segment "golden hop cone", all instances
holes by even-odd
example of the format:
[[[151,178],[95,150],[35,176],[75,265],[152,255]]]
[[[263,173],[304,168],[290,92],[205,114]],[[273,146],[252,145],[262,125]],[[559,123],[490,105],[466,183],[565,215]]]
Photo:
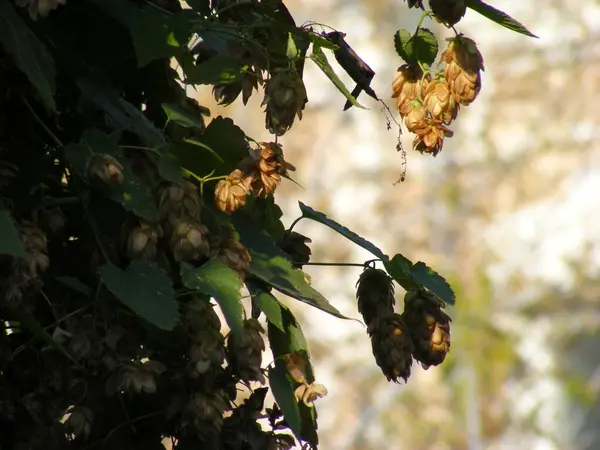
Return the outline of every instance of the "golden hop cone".
[[[465,0],[429,0],[430,7],[437,21],[450,27],[458,23],[465,14],[466,10]]]
[[[428,119],[415,128],[413,132],[416,134],[413,144],[414,149],[422,153],[431,153],[434,157],[442,150],[445,137],[453,137],[453,132],[449,129],[440,121]]]
[[[481,78],[480,71],[484,70],[484,65],[483,58],[474,41],[464,36],[460,35],[450,40],[448,47],[442,54],[441,58],[446,64],[444,71],[444,76],[451,93],[456,101],[463,105],[468,105],[475,99],[481,88]]]
[[[401,116],[404,118],[404,122],[407,128],[411,132],[415,132],[415,130],[422,127],[426,120],[428,112],[422,102],[418,100],[413,100],[404,103],[400,111]]]
[[[414,346],[413,356],[426,369],[433,365],[436,366],[442,363],[450,349],[450,317],[442,311],[444,303],[432,294],[420,290],[407,292],[405,296],[405,306],[403,316],[410,331]]]
[[[312,243],[311,239],[299,233],[292,231],[286,231],[279,245],[282,250],[289,255],[291,260],[298,264],[293,264],[294,267],[299,268],[310,261],[311,250],[307,243]]]
[[[244,321],[244,333],[240,335],[233,332],[229,336],[227,344],[227,351],[230,363],[235,374],[242,380],[247,383],[251,381],[257,381],[264,385],[265,378],[261,370],[262,360],[262,353],[265,349],[265,345],[263,337],[265,331],[256,319],[248,319]]]
[[[400,378],[406,382],[410,376],[413,359],[412,354],[414,350],[413,344],[406,324],[401,315],[394,313],[389,313],[380,316],[371,323],[368,328],[368,332],[371,336],[372,349],[376,362],[386,377],[388,381],[400,382],[397,380]]]
[[[358,309],[365,321],[365,324],[369,327],[375,319],[393,312],[393,308],[395,303],[393,282],[386,272],[380,269],[376,269],[368,266],[361,274],[357,283],[357,290],[356,295],[358,303]]]
[[[87,168],[87,175],[90,180],[98,185],[117,185],[122,184],[124,179],[123,170],[123,166],[112,156],[108,154],[96,154],[90,161]]]
[[[208,229],[198,221],[182,220],[175,225],[170,242],[170,247],[174,258],[177,262],[197,260],[209,256],[210,249],[207,237]]]
[[[434,120],[438,120],[445,124],[450,124],[457,116],[460,106],[451,94],[449,87],[445,81],[438,79],[430,82],[425,90],[423,103],[425,108]]]
[[[224,180],[219,181],[215,189],[215,204],[219,210],[227,214],[231,214],[244,206],[248,195],[252,192],[252,185],[257,178],[261,178],[256,170],[246,171],[240,169],[236,169]]]
[[[266,82],[265,91],[265,96],[262,104],[266,106],[266,127],[270,132],[279,136],[283,135],[292,125],[296,116],[302,120],[302,111],[307,101],[307,96],[305,87],[303,81],[295,70],[280,69],[276,69],[270,79]]]
[[[402,108],[405,103],[421,98],[429,82],[429,75],[423,76],[422,70],[418,67],[413,67],[407,64],[405,64],[399,68],[392,82],[392,98],[396,99],[396,107],[402,115]]]

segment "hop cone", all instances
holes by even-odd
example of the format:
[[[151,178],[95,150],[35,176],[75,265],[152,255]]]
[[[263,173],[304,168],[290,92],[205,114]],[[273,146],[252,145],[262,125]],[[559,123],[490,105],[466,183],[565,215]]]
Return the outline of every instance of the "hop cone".
[[[379,317],[369,325],[368,332],[371,336],[372,345],[372,349],[376,362],[386,377],[388,381],[398,382],[398,378],[402,378],[406,382],[411,375],[413,344],[406,323],[401,315],[394,313],[388,313]]]
[[[442,311],[444,303],[432,294],[420,290],[407,292],[405,299],[404,319],[409,328],[414,345],[413,355],[426,369],[433,365],[437,366],[442,363],[450,349],[450,317]]]
[[[395,302],[394,297],[394,289],[392,281],[385,271],[369,267],[361,274],[357,283],[357,291],[356,295],[358,302],[358,309],[364,319],[368,327],[373,321],[380,316],[392,313]]]
[[[244,321],[244,333],[240,335],[232,332],[228,340],[227,350],[230,363],[235,373],[239,378],[247,383],[251,381],[257,381],[264,385],[265,379],[261,371],[262,357],[262,353],[265,349],[265,344],[263,338],[264,330],[260,324],[256,319],[249,319]]]

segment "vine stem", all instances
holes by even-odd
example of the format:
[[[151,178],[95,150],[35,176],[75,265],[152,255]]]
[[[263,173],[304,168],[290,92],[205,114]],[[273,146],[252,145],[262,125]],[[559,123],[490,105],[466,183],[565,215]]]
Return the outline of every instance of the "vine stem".
[[[30,112],[38,123],[45,131],[55,142],[60,147],[64,148],[64,145],[61,141],[47,126],[37,114],[26,99],[23,100],[23,101],[26,107]]]
[[[363,263],[341,263],[333,262],[329,263],[323,262],[311,262],[307,263],[299,262],[294,262],[294,264],[300,264],[308,266],[347,266],[360,267],[364,267],[367,262]],[[376,260],[371,260],[374,261],[378,261]]]
[[[305,217],[304,216],[300,216],[292,222],[292,223],[287,231],[289,233],[293,230],[294,226],[301,220]]]

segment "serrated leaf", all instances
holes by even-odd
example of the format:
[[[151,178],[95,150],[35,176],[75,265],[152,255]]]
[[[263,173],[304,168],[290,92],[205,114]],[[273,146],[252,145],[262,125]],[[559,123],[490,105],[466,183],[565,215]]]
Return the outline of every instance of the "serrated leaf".
[[[325,74],[332,82],[337,89],[350,101],[352,105],[364,109],[368,109],[358,103],[358,102],[333,70],[328,61],[326,56],[318,45],[313,44],[313,52],[309,57]]]
[[[142,67],[154,60],[172,57],[183,52],[187,51],[187,45],[191,32],[193,15],[185,11],[178,14],[166,14],[152,10],[142,10],[137,14],[130,30],[137,56],[138,62],[138,67]]]
[[[301,433],[301,419],[298,405],[292,384],[287,375],[287,370],[285,364],[282,360],[276,360],[274,366],[268,370],[269,383],[274,397],[287,423],[296,436],[299,437]]]
[[[275,297],[269,292],[259,289],[255,289],[249,288],[253,299],[258,308],[264,313],[269,323],[273,325],[283,332],[285,331],[284,329],[281,306]]]
[[[115,296],[128,307],[150,323],[163,330],[172,330],[180,319],[171,278],[154,262],[143,260],[135,260],[124,271],[111,263],[107,263],[99,269],[99,274],[102,281]]]
[[[201,131],[205,130],[205,125],[202,117],[199,118],[194,116],[176,105],[168,103],[162,103],[161,106],[167,116],[168,121],[176,123],[186,128],[195,128]]]
[[[56,277],[56,280],[68,287],[86,296],[90,296],[93,292],[91,288],[82,282],[78,279],[74,277],[64,276]]]
[[[396,254],[391,260],[386,256],[383,260],[384,265],[389,275],[401,286],[406,290],[416,290],[421,286],[414,278],[410,270],[412,266],[412,262],[400,254]]]
[[[37,90],[45,106],[51,110],[57,110],[53,96],[56,88],[55,83],[56,70],[54,60],[46,48],[31,31],[13,7],[8,0],[0,0],[0,40],[5,50],[12,58],[16,66],[22,71]]]
[[[531,32],[522,24],[504,12],[499,10],[480,0],[466,0],[465,5],[492,21],[508,29],[530,37],[539,38]]]
[[[395,46],[397,52],[407,64],[415,64],[419,63],[429,65],[433,64],[438,52],[438,41],[434,34],[429,30],[425,28],[419,28],[413,36],[406,30],[402,29],[397,32],[395,36]]]
[[[131,211],[140,217],[153,222],[158,220],[158,213],[155,201],[148,186],[139,179],[133,172],[128,159],[124,157],[121,149],[104,133],[96,129],[88,129],[84,131],[80,143],[68,145],[65,152],[67,159],[71,165],[72,169],[79,173],[83,178],[87,177],[86,168],[89,161],[97,154],[107,154],[117,159],[123,168],[122,172],[124,176],[123,183],[116,185],[106,186],[105,192],[108,197],[122,205],[126,210]]]
[[[10,255],[16,257],[20,257],[25,259],[29,258],[29,256],[25,249],[19,233],[14,223],[10,212],[6,210],[0,210],[0,254]]]
[[[199,85],[228,84],[233,82],[240,78],[244,72],[244,67],[241,63],[240,59],[226,54],[218,54],[195,66],[188,67],[185,73],[185,84]]]
[[[382,260],[387,256],[377,247],[373,244],[352,231],[331,219],[329,219],[325,214],[315,210],[301,202],[299,202],[300,209],[303,217],[319,222],[331,228],[348,239],[367,250]]]
[[[237,333],[244,333],[243,320],[244,316],[240,290],[242,286],[242,282],[238,274],[232,269],[225,264],[219,261],[212,259],[197,268],[185,263],[181,263],[181,271],[182,283],[189,289],[199,291],[213,297],[218,303],[232,332]]]
[[[337,317],[347,319],[322,295],[308,284],[303,271],[292,267],[288,256],[275,243],[271,236],[261,228],[255,226],[249,218],[242,213],[238,213],[233,219],[234,225],[239,233],[242,244],[247,247],[251,257],[249,272],[267,283],[279,291],[289,296]]]
[[[430,291],[437,296],[447,304],[451,306],[455,305],[455,294],[448,282],[440,275],[423,262],[418,262],[409,270],[415,280]]]

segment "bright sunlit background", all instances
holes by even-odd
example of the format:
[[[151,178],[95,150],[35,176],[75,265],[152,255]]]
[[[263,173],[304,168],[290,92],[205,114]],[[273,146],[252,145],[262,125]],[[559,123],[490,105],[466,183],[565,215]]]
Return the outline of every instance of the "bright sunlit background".
[[[451,353],[442,366],[425,371],[415,365],[407,386],[388,383],[375,363],[364,327],[356,321],[344,321],[288,300],[308,336],[318,382],[325,384],[330,394],[317,402],[322,449],[499,450],[503,449],[562,450],[600,449],[600,406],[597,401],[600,384],[600,245],[600,2],[590,0],[490,1],[523,23],[540,38],[531,39],[505,29],[470,11],[456,29],[476,41],[485,61],[482,92],[472,105],[463,109],[451,127],[455,132],[436,159],[410,150],[411,136],[405,132],[403,145],[407,151],[407,181],[394,185],[402,170],[402,157],[395,151],[397,130],[388,131],[381,106],[365,95],[359,99],[369,110],[342,111],[345,100],[314,63],[306,63],[305,78],[309,99],[304,117],[281,141],[287,159],[297,167],[295,178],[303,189],[286,181],[275,197],[284,210],[286,227],[299,215],[298,200],[318,209],[392,254],[400,252],[415,261],[422,259],[450,280],[457,293],[457,305],[449,311],[453,319]],[[289,0],[285,2],[298,22],[316,21],[346,32],[348,43],[375,69],[374,90],[391,106],[391,80],[401,62],[393,48],[393,35],[398,28],[414,29],[420,15],[401,0]],[[345,314],[357,319],[355,284],[361,269],[349,267],[308,267],[314,286]],[[363,262],[372,256],[322,225],[301,221],[296,230],[312,238],[313,262]],[[240,101],[226,109],[215,106],[208,91],[201,91],[198,98],[216,114],[230,114],[246,133],[258,140],[271,140],[264,127],[260,92],[244,108]],[[437,33],[442,45],[449,32],[431,21],[423,24]],[[404,292],[399,287],[396,293],[400,309]],[[338,66],[333,65],[344,81],[349,81]]]

